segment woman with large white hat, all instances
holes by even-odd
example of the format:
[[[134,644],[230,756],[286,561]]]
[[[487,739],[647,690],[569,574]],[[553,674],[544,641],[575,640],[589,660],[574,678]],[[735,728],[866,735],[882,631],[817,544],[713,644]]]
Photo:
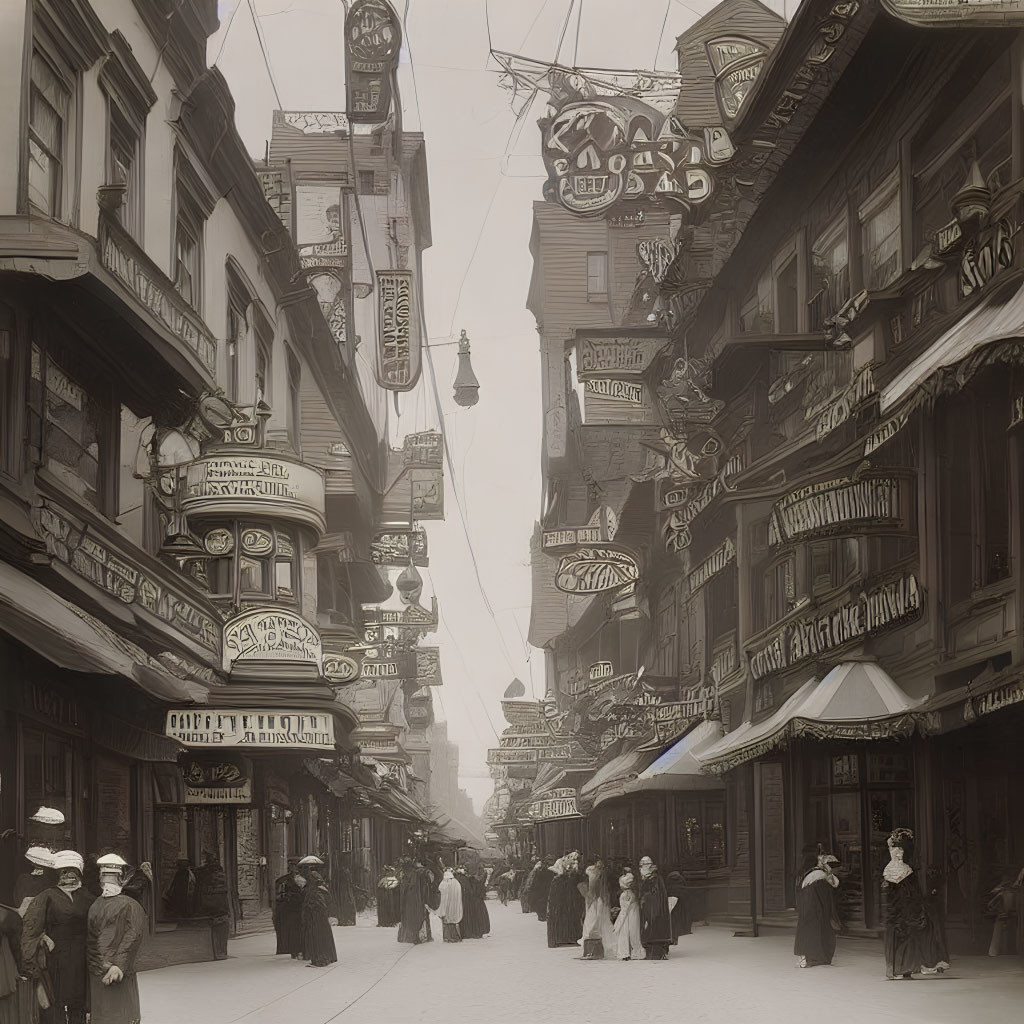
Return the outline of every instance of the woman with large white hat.
[[[39,894],[26,910],[22,938],[22,955],[25,972],[36,982],[37,997],[42,1008],[55,1007],[59,1017],[66,1017],[68,1024],[85,1024],[87,1006],[86,935],[88,914],[95,897],[82,886],[83,858],[76,851],[64,850],[53,855],[52,866],[57,875],[57,884]]]

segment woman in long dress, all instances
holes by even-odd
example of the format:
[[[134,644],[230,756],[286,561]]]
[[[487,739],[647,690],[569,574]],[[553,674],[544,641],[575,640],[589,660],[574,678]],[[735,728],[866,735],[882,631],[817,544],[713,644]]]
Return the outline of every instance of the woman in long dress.
[[[337,954],[328,914],[329,888],[321,873],[314,868],[309,874],[309,880],[305,890],[301,915],[303,939],[303,951],[311,967],[324,967],[337,961]]]
[[[640,912],[638,898],[634,888],[634,876],[628,871],[619,878],[619,912],[614,923],[616,953],[619,960],[630,960],[637,957],[643,948],[641,941],[640,926]]]
[[[832,865],[839,862],[834,856],[823,851],[819,845],[817,853],[809,854],[798,882],[796,900],[798,921],[793,953],[800,958],[797,966],[804,968],[831,964],[836,949],[836,933],[839,929],[833,893],[839,884],[839,879],[833,872]]]
[[[461,942],[460,924],[463,919],[464,910],[463,889],[452,870],[447,868],[439,888],[440,892],[440,900],[438,912],[442,920],[443,941],[451,943]]]
[[[523,914],[529,913],[533,910],[532,895],[532,891],[536,877],[544,869],[542,860],[538,860],[527,874],[520,890],[520,902]]]
[[[0,904],[0,1024],[22,1024],[23,1020],[27,1020],[19,1010],[19,1000],[24,1004],[27,1000],[22,990],[28,983],[22,978],[21,961],[21,943],[22,919],[15,908]]]
[[[585,902],[585,913],[583,925],[584,959],[604,959],[606,949],[610,951],[614,945],[614,934],[610,913],[607,873],[604,861],[598,858],[585,869],[586,880],[579,883]]]
[[[392,927],[400,922],[401,915],[400,885],[397,873],[394,868],[389,865],[384,865],[384,871],[377,885],[377,905],[378,927]]]
[[[901,828],[894,831],[888,841],[890,860],[883,870],[882,893],[886,914],[885,942],[886,976],[890,980],[911,978],[914,973],[933,974],[948,970],[949,964],[945,952],[945,938],[937,933],[934,919],[928,912],[917,874],[909,862],[913,855],[913,834],[910,829]]]
[[[275,928],[277,936],[276,954],[290,954],[292,959],[302,958],[302,927],[301,916],[304,892],[308,880],[299,871],[297,858],[289,858],[290,871],[275,881]]]
[[[677,945],[679,936],[692,934],[692,924],[687,890],[683,876],[679,871],[671,871],[666,878],[666,889],[668,894],[670,906],[670,920],[672,939],[672,945]],[[673,906],[673,897],[675,901]]]

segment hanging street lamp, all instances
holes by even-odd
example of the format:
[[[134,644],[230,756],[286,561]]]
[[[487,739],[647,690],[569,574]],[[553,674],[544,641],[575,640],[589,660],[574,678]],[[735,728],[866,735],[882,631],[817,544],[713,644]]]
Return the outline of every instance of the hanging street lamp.
[[[470,341],[464,328],[458,342],[459,348],[458,355],[459,365],[454,384],[454,400],[460,407],[473,407],[479,401],[479,382],[472,368],[470,357]]]

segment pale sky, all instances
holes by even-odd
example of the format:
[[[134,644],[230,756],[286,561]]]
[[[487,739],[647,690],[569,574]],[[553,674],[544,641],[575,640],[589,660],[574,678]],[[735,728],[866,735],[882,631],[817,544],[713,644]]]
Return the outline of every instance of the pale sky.
[[[498,88],[495,62],[489,60],[488,25],[493,48],[544,60],[554,59],[561,36],[560,63],[602,67],[674,69],[675,37],[717,4],[706,0],[400,0],[390,0],[407,22],[399,79],[405,129],[426,134],[433,244],[424,257],[426,318],[433,358],[457,480],[446,475],[447,521],[428,524],[431,566],[424,572],[439,601],[442,623],[438,633],[424,642],[441,646],[444,686],[435,692],[435,708],[460,748],[462,781],[479,813],[492,788],[484,758],[503,727],[499,699],[512,677],[520,676],[532,696],[544,696],[544,657],[526,644],[530,596],[529,541],[541,502],[540,457],[541,424],[539,347],[534,321],[525,304],[532,264],[529,249],[531,210],[545,177],[539,154],[538,103],[516,133],[510,93]],[[283,110],[344,110],[343,0],[251,0],[258,17]],[[209,60],[223,71],[235,96],[238,128],[253,157],[263,156],[277,102],[247,0],[219,0],[221,30],[209,41]],[[472,340],[472,363],[481,384],[479,405],[466,411],[451,401],[457,358],[453,342],[464,327]],[[426,358],[423,383],[400,401],[400,434],[437,426]],[[488,613],[474,571],[467,531],[494,618]],[[769,0],[766,5],[785,15],[783,0]]]

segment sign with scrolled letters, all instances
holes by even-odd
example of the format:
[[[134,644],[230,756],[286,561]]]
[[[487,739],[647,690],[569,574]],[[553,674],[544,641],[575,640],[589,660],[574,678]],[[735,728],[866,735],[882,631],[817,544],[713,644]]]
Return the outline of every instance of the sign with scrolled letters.
[[[769,542],[774,545],[784,544],[797,539],[852,531],[862,532],[867,527],[890,528],[904,523],[904,515],[901,478],[866,477],[855,480],[845,478],[830,480],[794,491],[779,501],[774,507],[769,524]]]
[[[883,0],[884,7],[895,17],[918,27],[971,27],[1009,27],[1024,24],[1024,0]]]
[[[639,568],[635,557],[627,551],[605,545],[582,548],[562,556],[557,567],[555,584],[558,589],[569,594],[595,594],[625,586],[639,579]]]
[[[735,544],[731,538],[727,538],[723,544],[689,574],[689,584],[691,593],[696,593],[714,577],[736,561],[736,555]]]
[[[244,612],[224,625],[224,668],[229,671],[234,663],[248,661],[287,661],[322,666],[322,643],[318,631],[299,616],[285,610],[274,608]]]
[[[390,116],[392,103],[392,80],[397,64],[402,38],[401,27],[393,8],[383,0],[355,0],[345,18],[347,114],[352,123],[381,124]]]
[[[420,343],[419,332],[414,322],[414,301],[412,275],[409,270],[377,270],[379,350],[377,364],[377,379],[380,386],[391,391],[407,391],[414,387],[420,375]]]
[[[640,377],[648,368],[659,350],[665,346],[667,338],[662,336],[589,334],[577,332],[576,339],[577,378],[582,381],[601,379],[608,377]]]
[[[328,682],[336,684],[346,684],[354,681],[359,678],[361,669],[357,661],[345,655],[335,654],[325,654],[323,658],[323,673]]]
[[[316,749],[334,749],[334,721],[330,714],[295,710],[237,709],[220,711],[208,710],[172,710],[167,712],[165,734],[186,746],[218,748],[229,747],[286,747]]]

